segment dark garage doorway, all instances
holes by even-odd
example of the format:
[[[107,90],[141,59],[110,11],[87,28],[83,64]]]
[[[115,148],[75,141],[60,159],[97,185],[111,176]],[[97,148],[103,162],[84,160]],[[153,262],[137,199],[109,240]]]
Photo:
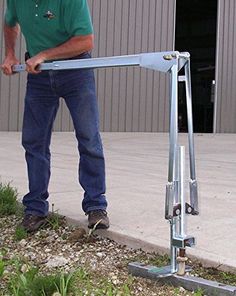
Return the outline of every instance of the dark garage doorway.
[[[193,110],[194,132],[207,133],[213,132],[214,95],[215,79],[216,44],[217,34],[217,0],[176,0],[176,31],[175,48],[179,51],[188,51],[191,55],[191,61],[193,104]],[[179,117],[180,131],[185,132],[187,131],[186,109],[186,105],[184,97],[184,85],[181,83],[179,87]]]

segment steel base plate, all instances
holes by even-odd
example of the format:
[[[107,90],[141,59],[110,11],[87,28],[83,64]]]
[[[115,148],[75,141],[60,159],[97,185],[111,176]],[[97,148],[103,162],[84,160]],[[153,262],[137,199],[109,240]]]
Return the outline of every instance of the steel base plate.
[[[156,266],[141,264],[143,263],[133,262],[135,263],[130,263],[128,266],[129,272],[137,276],[147,277],[147,274],[149,278],[155,278],[155,279],[168,277],[173,276],[173,274],[172,269],[170,265],[161,267],[156,267]],[[192,268],[190,266],[186,266],[186,272],[188,272],[192,271]]]
[[[170,284],[177,287],[182,287],[190,291],[195,291],[201,289],[206,295],[211,296],[236,296],[236,286],[231,286],[222,284],[218,282],[206,280],[205,279],[193,276],[179,276],[175,274],[171,273],[171,269],[170,266],[161,267],[157,267],[136,262],[128,264],[128,268],[129,272],[133,275],[160,281],[165,284]],[[191,269],[188,265],[186,271],[191,271]]]

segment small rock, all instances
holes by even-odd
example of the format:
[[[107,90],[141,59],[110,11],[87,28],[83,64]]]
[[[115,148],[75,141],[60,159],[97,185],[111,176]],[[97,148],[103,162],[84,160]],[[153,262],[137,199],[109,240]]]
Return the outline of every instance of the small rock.
[[[6,276],[10,274],[10,273],[6,268],[3,272],[3,276]]]
[[[23,264],[20,269],[20,270],[22,273],[26,273],[29,269],[29,266],[27,264]]]
[[[138,287],[138,289],[141,293],[142,289],[143,291],[142,287]]]
[[[95,254],[97,255],[96,256],[100,258],[101,258],[105,255],[104,254],[99,252]]]
[[[46,264],[47,267],[50,268],[60,267],[65,265],[69,262],[68,261],[67,259],[63,257],[56,256],[51,258],[50,258]]]
[[[180,287],[179,290],[179,292],[183,293],[183,292],[187,291],[182,287]]]
[[[23,239],[19,242],[20,246],[22,246],[23,247],[27,245],[27,241],[24,239]]]

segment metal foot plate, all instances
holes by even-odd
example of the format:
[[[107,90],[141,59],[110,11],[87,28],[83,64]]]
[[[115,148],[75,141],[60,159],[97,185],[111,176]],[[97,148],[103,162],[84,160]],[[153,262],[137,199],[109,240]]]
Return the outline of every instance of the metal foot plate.
[[[135,263],[130,263],[128,266],[129,272],[136,276],[147,277],[147,278],[156,279],[169,277],[173,276],[172,270],[170,264],[169,266],[157,267],[156,266],[141,264],[143,263],[133,262]],[[191,267],[187,266],[186,267],[186,271],[189,272],[192,270]]]
[[[191,276],[179,276],[171,273],[171,269],[170,266],[161,267],[157,267],[140,263],[135,262],[128,265],[129,272],[133,275],[160,281],[166,284],[170,284],[174,286],[181,287],[185,288],[186,290],[195,291],[199,289],[203,290],[206,295],[211,296],[236,296],[236,286],[231,286],[222,284],[218,282],[206,280],[202,278]],[[191,270],[191,268],[187,266],[187,271]]]

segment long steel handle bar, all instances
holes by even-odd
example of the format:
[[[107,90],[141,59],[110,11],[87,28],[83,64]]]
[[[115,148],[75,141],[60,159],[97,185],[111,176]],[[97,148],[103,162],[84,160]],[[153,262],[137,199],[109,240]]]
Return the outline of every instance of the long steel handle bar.
[[[56,70],[77,69],[100,68],[114,67],[133,66],[138,66],[163,72],[169,72],[173,65],[177,64],[178,60],[183,60],[182,64],[184,64],[188,56],[186,53],[181,54],[177,51],[171,51],[169,52],[163,52],[145,53],[133,55],[119,56],[112,57],[94,58],[84,59],[70,60],[56,61],[45,63],[39,64],[39,70]],[[13,65],[13,72],[21,72],[26,70],[26,64],[21,64],[19,65]]]
[[[103,58],[83,59],[71,60],[55,61],[46,63],[42,63],[39,67],[39,70],[55,70],[76,69],[83,69],[96,68],[109,67],[134,66],[138,66],[140,63],[139,55],[133,55],[128,58],[120,57]],[[16,72],[21,72],[26,70],[26,66],[27,65],[24,64],[20,65],[16,65],[13,67],[13,71]]]

